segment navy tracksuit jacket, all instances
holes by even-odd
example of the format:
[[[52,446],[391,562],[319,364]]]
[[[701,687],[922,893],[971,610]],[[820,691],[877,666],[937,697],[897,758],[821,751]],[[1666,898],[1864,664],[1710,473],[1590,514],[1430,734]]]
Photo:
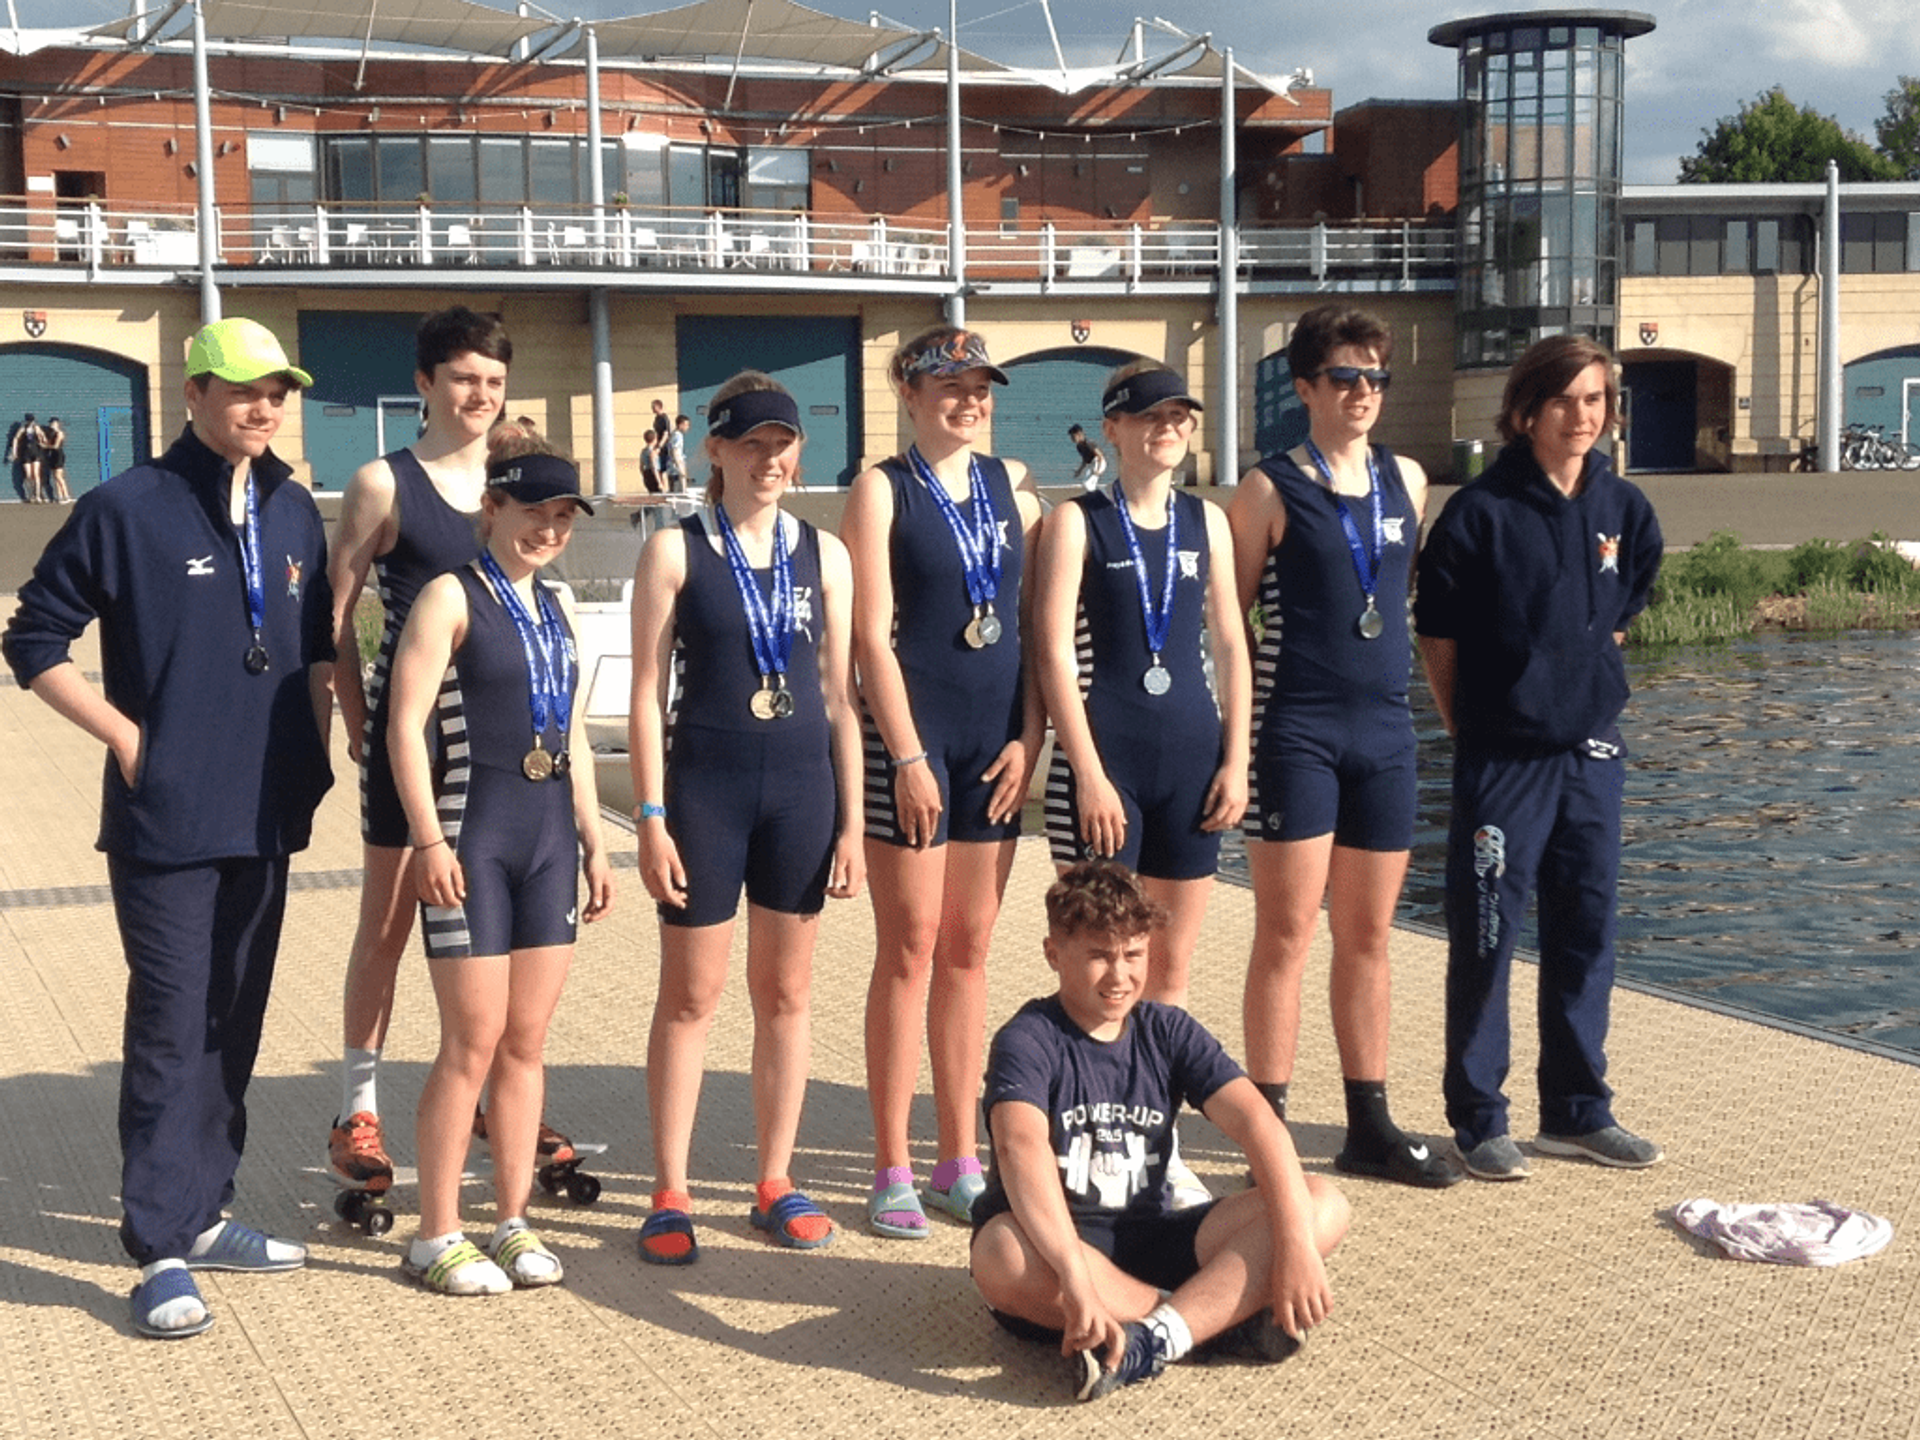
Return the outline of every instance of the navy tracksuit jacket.
[[[1483,477],[1458,493],[1439,516],[1420,558],[1415,618],[1419,635],[1456,642],[1456,745],[1446,885],[1449,955],[1444,1086],[1448,1117],[1463,1150],[1507,1131],[1508,985],[1513,946],[1529,895],[1538,890],[1541,963],[1539,1005],[1541,1130],[1553,1134],[1583,1134],[1613,1124],[1604,1048],[1610,1011],[1624,752],[1616,722],[1629,690],[1615,637],[1646,604],[1661,559],[1662,537],[1646,497],[1593,452],[1577,495],[1569,499],[1540,471],[1525,440],[1506,447]]]
[[[254,1065],[284,909],[288,856],[308,843],[313,812],[332,779],[310,696],[307,668],[333,659],[323,528],[311,497],[270,452],[254,462],[266,611],[260,639],[271,659],[265,674],[249,674],[244,661],[252,642],[240,531],[228,516],[232,468],[188,429],[160,460],[131,469],[82,497],[42,556],[0,643],[7,663],[22,685],[69,659],[70,642],[99,620],[104,694],[143,731],[135,782],[128,786],[110,752],[105,760],[98,848],[106,852],[116,911],[130,972],[121,1092],[123,1243],[138,1264],[181,1255],[230,1201],[245,1132],[244,1093]]]

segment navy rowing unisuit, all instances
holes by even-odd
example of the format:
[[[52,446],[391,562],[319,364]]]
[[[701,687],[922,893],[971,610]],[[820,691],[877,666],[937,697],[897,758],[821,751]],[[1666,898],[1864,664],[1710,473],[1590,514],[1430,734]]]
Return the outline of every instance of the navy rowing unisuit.
[[[465,593],[469,621],[437,700],[434,724],[439,743],[435,779],[438,818],[465,876],[465,900],[457,907],[422,906],[424,944],[431,959],[495,956],[530,948],[574,944],[576,934],[579,852],[569,779],[563,771],[537,782],[527,779],[521,763],[533,744],[529,669],[523,644],[506,609],[474,566],[465,565],[454,571]],[[566,751],[566,731],[559,717],[550,717],[542,736],[542,747],[553,756]],[[556,600],[552,609],[571,635]]]
[[[1022,727],[1022,679],[1019,599],[1023,573],[1023,536],[1010,478],[1002,461],[990,456],[975,456],[995,510],[1001,574],[993,610],[1003,629],[998,643],[973,648],[962,637],[974,613],[956,540],[937,502],[903,456],[884,460],[879,467],[893,484],[894,518],[890,540],[890,568],[895,599],[893,644],[926,761],[940,788],[943,806],[932,842],[989,842],[1018,837],[1019,813],[997,825],[986,820],[993,784],[980,778]],[[894,801],[894,771],[876,723],[863,711],[867,836],[905,846]],[[968,525],[977,521],[969,498],[955,503]]]
[[[762,685],[740,592],[714,526],[702,515],[683,520],[687,566],[674,617],[677,704],[670,721],[664,798],[668,831],[676,842],[687,877],[687,906],[659,906],[663,923],[694,928],[732,919],[744,884],[749,902],[779,913],[814,914],[822,910],[837,824],[837,800],[817,657],[824,617],[819,538],[814,526],[782,514],[779,531],[792,559],[796,627],[786,679],[794,710],[787,718],[762,720],[750,708]],[[773,597],[773,567],[752,572],[769,608]]]
[[[1366,638],[1358,625],[1367,601],[1333,492],[1286,454],[1267,457],[1260,467],[1274,485],[1286,513],[1285,533],[1267,557],[1258,591],[1265,628],[1255,659],[1254,734],[1249,807],[1242,825],[1248,839],[1285,842],[1332,834],[1338,844],[1360,850],[1395,851],[1410,848],[1415,814],[1415,741],[1408,700],[1411,651],[1407,623],[1408,580],[1420,523],[1392,453],[1376,446],[1371,453],[1381,489],[1381,531],[1373,605],[1385,630],[1376,638]],[[1368,497],[1342,497],[1371,563],[1372,509]]]
[[[378,591],[385,613],[383,633],[367,688],[360,786],[363,840],[369,844],[397,849],[407,843],[408,824],[394,785],[387,743],[387,705],[392,660],[399,633],[421,588],[430,580],[475,558],[480,548],[474,516],[456,510],[440,495],[412,450],[404,448],[382,456],[394,478],[399,519],[398,536],[392,549],[374,560]]]
[[[1076,639],[1082,693],[1099,757],[1126,810],[1126,836],[1117,860],[1143,875],[1169,880],[1200,879],[1216,872],[1220,836],[1201,830],[1207,792],[1224,756],[1222,719],[1206,674],[1201,642],[1210,556],[1204,501],[1189,492],[1173,490],[1178,530],[1171,625],[1160,659],[1170,682],[1163,694],[1151,694],[1142,681],[1154,658],[1148,646],[1140,587],[1111,489],[1079,495],[1067,502],[1083,508],[1087,534]],[[1056,748],[1047,784],[1046,824],[1053,858],[1061,865],[1084,858],[1072,771],[1063,752]],[[1168,550],[1166,526],[1135,523],[1154,605],[1160,604]]]

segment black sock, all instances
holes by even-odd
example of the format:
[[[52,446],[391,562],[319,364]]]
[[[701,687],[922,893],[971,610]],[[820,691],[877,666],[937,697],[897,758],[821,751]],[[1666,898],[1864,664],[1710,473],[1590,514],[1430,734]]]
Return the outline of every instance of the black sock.
[[[1277,1117],[1284,1123],[1287,1119],[1288,1082],[1255,1082],[1257,1090],[1269,1103]]]
[[[1365,1159],[1379,1159],[1393,1146],[1404,1142],[1404,1136],[1392,1120],[1389,1112],[1384,1081],[1360,1081],[1348,1079],[1343,1081],[1348,1119],[1347,1149]]]

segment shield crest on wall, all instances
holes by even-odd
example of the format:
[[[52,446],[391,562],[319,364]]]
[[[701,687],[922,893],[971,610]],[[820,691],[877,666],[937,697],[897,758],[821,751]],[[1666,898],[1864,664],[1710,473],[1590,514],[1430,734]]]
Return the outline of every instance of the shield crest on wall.
[[[1083,344],[1090,338],[1091,330],[1091,321],[1086,319],[1076,319],[1071,322],[1071,335],[1076,344]]]
[[[1638,331],[1640,343],[1644,346],[1653,347],[1658,341],[1659,327],[1657,322],[1641,322]]]
[[[45,334],[47,326],[47,312],[28,310],[23,312],[23,326],[26,333],[30,338],[39,339]]]

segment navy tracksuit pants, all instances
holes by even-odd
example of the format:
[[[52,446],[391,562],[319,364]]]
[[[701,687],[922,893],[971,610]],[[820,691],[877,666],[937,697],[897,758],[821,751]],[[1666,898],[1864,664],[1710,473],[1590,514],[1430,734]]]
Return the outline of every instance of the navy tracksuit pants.
[[[1509,1129],[1504,1085],[1510,1068],[1509,982],[1514,945],[1529,896],[1537,890],[1540,967],[1538,1002],[1540,1129],[1550,1134],[1583,1134],[1612,1125],[1605,1052],[1613,977],[1624,763],[1617,750],[1611,758],[1591,758],[1584,750],[1527,758],[1488,755],[1462,747],[1455,755],[1445,891],[1449,941],[1443,1086],[1448,1120],[1463,1151]]]
[[[109,878],[129,973],[119,1113],[122,1154],[122,1243],[137,1265],[186,1255],[196,1235],[211,1226],[230,1202],[246,1134],[245,1092],[254,1068],[285,908],[288,866],[287,858],[239,858],[177,868],[109,855]]]

